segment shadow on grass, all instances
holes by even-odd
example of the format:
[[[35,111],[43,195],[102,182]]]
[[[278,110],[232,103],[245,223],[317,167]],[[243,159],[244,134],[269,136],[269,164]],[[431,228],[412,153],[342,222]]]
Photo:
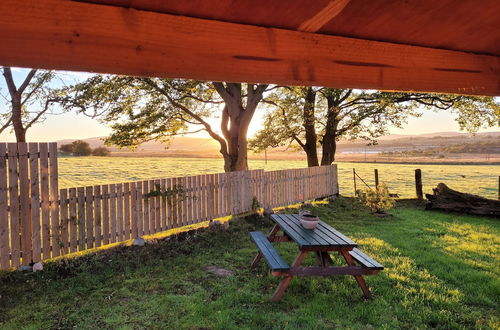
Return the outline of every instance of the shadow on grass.
[[[360,289],[352,277],[312,278],[295,278],[279,304],[268,302],[280,279],[269,275],[267,265],[263,262],[252,270],[249,265],[257,250],[247,233],[257,230],[268,232],[272,226],[271,220],[252,217],[231,221],[229,229],[205,229],[171,238],[145,247],[119,247],[69,260],[67,265],[61,261],[46,264],[44,272],[27,274],[16,272],[0,274],[0,328],[114,328],[118,327],[135,328],[312,328],[316,329],[337,327],[360,328],[492,327],[499,325],[495,310],[498,305],[494,282],[483,280],[495,274],[493,268],[486,269],[461,261],[463,252],[455,253],[448,240],[439,241],[447,235],[461,237],[460,227],[447,226],[441,215],[412,208],[395,209],[393,217],[381,219],[373,217],[350,200],[340,199],[331,205],[313,208],[313,212],[358,242],[362,249],[386,266],[386,271],[366,278],[374,294],[374,300],[363,301]],[[278,244],[278,249],[289,262],[295,257],[298,248],[292,243]],[[481,234],[476,239],[485,240],[483,233],[488,230],[498,237],[499,227],[483,221],[484,228],[471,227],[471,231]],[[204,270],[209,264],[234,271],[234,276],[220,277]],[[461,218],[449,223],[462,225],[475,219]],[[498,264],[498,253],[491,258]],[[450,270],[463,269],[453,275]],[[466,260],[472,260],[475,256],[467,255]],[[471,297],[471,290],[480,298]],[[489,246],[492,240],[483,243]]]

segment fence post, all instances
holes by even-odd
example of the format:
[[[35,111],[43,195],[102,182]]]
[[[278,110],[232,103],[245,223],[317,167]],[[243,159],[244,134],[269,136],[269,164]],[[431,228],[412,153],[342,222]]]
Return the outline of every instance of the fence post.
[[[375,183],[375,188],[378,189],[379,184],[379,180],[378,169],[374,169]]]
[[[422,178],[421,169],[416,169],[415,172],[415,179],[416,191],[417,199],[422,201],[423,197],[422,182]]]
[[[356,179],[356,175],[355,168],[353,168],[353,175],[354,191],[354,196],[358,195],[357,194]]]

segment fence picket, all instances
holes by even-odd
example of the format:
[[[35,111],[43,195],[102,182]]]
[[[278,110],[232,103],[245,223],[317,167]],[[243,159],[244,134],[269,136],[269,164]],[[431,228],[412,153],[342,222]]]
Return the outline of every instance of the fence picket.
[[[89,186],[85,188],[85,210],[86,226],[85,230],[86,234],[86,244],[88,250],[94,247],[94,239],[95,237],[93,225],[94,223],[94,200],[93,187]]]
[[[50,244],[50,208],[49,185],[48,145],[49,144],[44,143],[40,143],[39,146],[40,175],[40,185],[41,207],[41,235],[42,245],[43,259],[47,259],[50,258],[51,245]]]
[[[123,203],[124,208],[123,215],[124,215],[123,222],[124,236],[124,240],[127,240],[131,238],[131,226],[130,228],[131,220],[131,199],[130,183],[124,183],[123,187],[124,201],[124,205]]]
[[[77,251],[77,195],[76,188],[69,188],[69,218],[70,240],[70,252],[72,253]]]
[[[102,208],[102,245],[106,245],[110,243],[109,235],[110,237],[109,222],[109,201],[110,203],[109,196],[109,185],[103,185],[102,187],[101,185],[102,197],[102,202],[101,200]]]
[[[85,192],[84,187],[77,187],[77,195],[78,209],[77,213],[78,219],[77,218],[78,236],[78,245],[79,251],[85,250],[85,240],[86,236],[85,227],[86,223],[85,210]]]
[[[114,184],[110,184],[109,187],[109,195],[110,211],[109,222],[109,231],[110,235],[109,238],[109,242],[112,243],[116,242],[116,216],[117,214],[116,209],[117,205],[116,200],[116,185]]]
[[[29,153],[29,163],[30,185],[30,196],[31,224],[32,261],[36,262],[41,260],[41,249],[40,226],[40,211],[39,168],[38,159],[39,161],[38,148],[38,143],[28,143]]]
[[[51,234],[51,239],[50,241],[52,256],[55,257],[60,255],[60,246],[54,237],[57,237],[61,224],[60,225],[59,208],[59,197],[58,174],[57,151],[57,143],[48,143],[49,155],[49,188],[50,210]]]
[[[97,185],[93,187],[94,195],[94,230],[95,234],[94,239],[94,246],[99,248],[102,244],[102,220],[101,203],[102,199],[101,190],[101,186]]]
[[[123,184],[117,184],[116,187],[116,195],[117,209],[116,226],[116,230],[117,234],[116,237],[118,242],[123,241],[124,239],[124,232],[123,228],[124,222],[123,205],[124,203]]]
[[[6,269],[10,267],[10,251],[8,229],[8,224],[9,220],[8,215],[8,196],[7,173],[7,149],[5,143],[0,143],[0,269]]]
[[[20,228],[19,189],[18,186],[19,175],[18,168],[18,152],[16,143],[7,143],[8,155],[9,194],[10,214],[10,228],[11,258],[11,266],[15,267],[19,266],[21,253]]]
[[[58,234],[56,240],[60,248],[61,255],[65,255],[69,253],[69,238],[68,231],[69,215],[69,211],[68,190],[66,189],[60,189],[60,225],[58,228]]]
[[[140,236],[138,233],[138,220],[137,213],[138,215],[137,202],[137,194],[136,183],[131,181],[130,186],[130,196],[131,218],[130,226],[131,232],[131,236],[130,238],[134,239]]]

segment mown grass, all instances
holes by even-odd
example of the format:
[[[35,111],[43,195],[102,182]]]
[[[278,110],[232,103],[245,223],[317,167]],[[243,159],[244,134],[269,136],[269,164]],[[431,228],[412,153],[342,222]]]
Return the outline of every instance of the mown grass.
[[[268,232],[272,225],[269,219],[254,217],[231,220],[229,229],[207,229],[180,235],[143,247],[118,247],[70,260],[47,263],[43,272],[25,274],[17,272],[0,274],[0,328],[8,329],[29,328],[80,328],[84,329],[131,328],[256,328],[260,329],[281,328],[319,329],[336,327],[357,329],[364,328],[498,328],[500,324],[498,313],[500,302],[500,227],[499,220],[426,211],[411,205],[401,205],[392,211],[393,217],[380,218],[372,216],[363,208],[348,199],[340,198],[332,204],[310,208],[322,219],[357,241],[362,249],[387,267],[381,273],[366,278],[375,298],[363,301],[361,291],[352,277],[310,278],[294,278],[280,303],[271,303],[269,299],[280,280],[269,275],[267,265],[263,262],[253,270],[248,266],[256,250],[248,235],[249,231],[260,230]],[[287,260],[291,261],[298,251],[294,243],[281,243],[277,248]],[[234,271],[234,276],[220,277],[204,270],[209,264]],[[312,256],[305,262],[314,263]]]
[[[422,169],[424,193],[429,193],[441,182],[447,184],[453,189],[480,195],[489,198],[496,198],[498,190],[498,173],[500,169],[500,165],[430,165],[359,163],[337,162],[340,192],[344,195],[353,195],[352,169],[355,168],[357,172],[369,185],[374,186],[374,169],[379,169],[380,182],[385,182],[393,194],[397,193],[404,198],[415,198],[414,171],[417,167]],[[66,188],[93,185],[126,182],[151,179],[223,172],[223,160],[202,158],[130,157],[59,157],[59,188]],[[306,161],[294,160],[270,160],[266,163],[262,160],[249,160],[249,169],[263,169],[267,171],[307,167]],[[366,188],[359,179],[356,186],[362,189]]]

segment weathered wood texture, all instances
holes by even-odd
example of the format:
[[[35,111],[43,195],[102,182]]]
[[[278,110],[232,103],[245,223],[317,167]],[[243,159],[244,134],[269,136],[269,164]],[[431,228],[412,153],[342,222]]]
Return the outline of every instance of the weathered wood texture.
[[[426,209],[436,209],[454,212],[500,217],[500,200],[493,200],[470,194],[464,193],[451,189],[443,183],[439,183],[437,187],[433,189],[433,194],[426,194],[426,198],[430,201],[426,204]]]
[[[55,143],[10,144],[0,143],[0,270],[49,258],[156,233],[169,229],[198,223],[220,217],[250,212],[262,207],[274,207],[337,194],[337,166],[328,166],[267,172],[260,170],[213,174],[104,185],[58,189],[57,170],[57,147]]]
[[[0,11],[7,14],[0,18],[0,64],[5,65],[160,77],[197,79],[201,80],[273,83],[284,85],[310,85],[331,87],[457,93],[461,94],[500,95],[498,56],[486,55],[410,45],[411,43],[394,43],[360,39],[355,36],[345,37],[226,22],[217,20],[203,19],[142,10],[133,10],[112,6],[62,0],[2,0],[0,4]]]

